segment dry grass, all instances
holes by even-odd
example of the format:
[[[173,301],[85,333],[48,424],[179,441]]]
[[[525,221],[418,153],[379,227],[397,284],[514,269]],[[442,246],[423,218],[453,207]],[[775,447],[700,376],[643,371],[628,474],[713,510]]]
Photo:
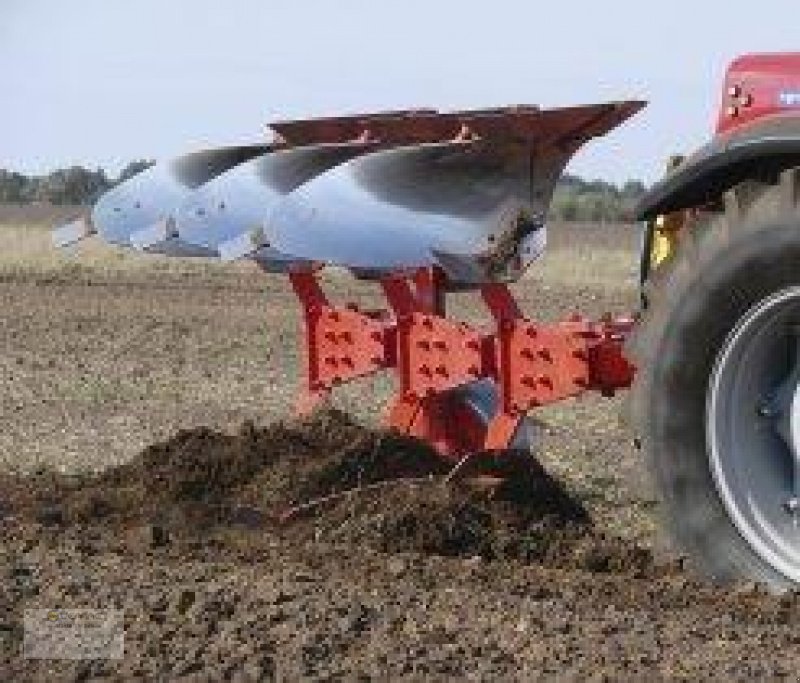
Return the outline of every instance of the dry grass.
[[[213,263],[203,258],[192,261],[180,261],[161,256],[150,256],[105,244],[98,240],[88,240],[81,244],[65,250],[55,249],[52,244],[49,224],[29,224],[0,224],[0,274],[8,278],[40,278],[50,276],[65,279],[83,276],[111,276],[128,274],[203,273],[212,265],[217,268],[221,265],[236,270],[241,266]]]
[[[67,250],[54,250],[50,237],[50,228],[59,224],[58,220],[18,223],[1,222],[4,211],[0,210],[0,275],[8,277],[23,276],[106,276],[129,273],[217,274],[221,272],[252,273],[250,264],[226,264],[207,259],[179,259],[139,254],[134,251],[110,246],[98,240],[90,240]],[[556,225],[550,229],[550,247],[542,259],[529,272],[528,276],[555,285],[570,285],[619,286],[622,282],[630,284],[635,276],[636,262],[632,256],[637,247],[638,230],[635,225]]]

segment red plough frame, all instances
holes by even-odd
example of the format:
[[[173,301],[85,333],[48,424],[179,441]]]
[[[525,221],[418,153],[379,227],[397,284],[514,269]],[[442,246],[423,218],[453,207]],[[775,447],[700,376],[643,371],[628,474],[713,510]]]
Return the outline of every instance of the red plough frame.
[[[622,353],[623,342],[633,322],[628,319],[589,321],[577,316],[563,322],[540,324],[524,317],[506,284],[487,284],[480,289],[495,326],[488,332],[445,317],[445,276],[437,268],[424,268],[409,277],[390,277],[381,281],[391,311],[359,311],[353,304],[338,308],[328,300],[314,271],[295,272],[289,276],[304,312],[305,372],[296,410],[306,414],[319,404],[336,385],[388,369],[394,370],[399,384],[386,418],[387,426],[431,443],[445,458],[459,459],[469,452],[507,449],[524,415],[530,410],[592,390],[608,395],[631,384],[635,370]],[[499,403],[497,412],[487,426],[460,400],[456,389],[478,379],[490,379],[497,387]]]

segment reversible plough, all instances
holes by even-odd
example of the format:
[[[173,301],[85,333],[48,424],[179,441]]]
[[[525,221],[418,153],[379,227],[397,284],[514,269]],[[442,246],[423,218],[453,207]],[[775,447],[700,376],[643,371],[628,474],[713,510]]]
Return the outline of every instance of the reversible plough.
[[[102,196],[87,216],[55,232],[56,244],[68,245],[96,233],[108,242],[154,253],[253,260],[265,271],[287,274],[303,309],[305,369],[297,410],[309,412],[338,385],[386,370],[396,375],[396,390],[387,414],[387,425],[428,442],[445,458],[461,461],[476,451],[531,448],[534,437],[529,411],[589,391],[611,394],[634,383],[627,410],[677,540],[710,576],[722,580],[745,577],[781,587],[800,583],[800,71],[800,53],[741,56],[727,70],[715,136],[690,158],[673,157],[668,175],[642,198],[641,308],[632,319],[587,320],[576,314],[567,321],[546,323],[523,314],[508,288],[545,249],[545,219],[555,184],[572,155],[585,141],[604,134],[643,108],[638,100],[548,110],[530,106],[455,112],[417,110],[275,123],[271,142],[190,153],[139,174]],[[320,271],[325,265],[345,268],[358,278],[379,282],[387,303],[385,310],[369,311],[330,301],[322,289]],[[492,325],[485,330],[447,317],[446,294],[457,291],[481,294]]]
[[[626,102],[548,110],[528,106],[470,112],[407,111],[272,124],[276,140],[270,144],[197,152],[148,171],[106,194],[88,216],[55,233],[61,246],[96,232],[111,242],[162,254],[253,259],[266,270],[286,273],[302,306],[305,333],[305,369],[297,410],[308,413],[337,385],[387,369],[395,372],[398,387],[387,414],[387,426],[430,442],[444,457],[459,458],[474,451],[530,447],[531,425],[522,425],[529,410],[593,389],[608,394],[631,384],[633,370],[620,351],[630,320],[587,321],[577,315],[565,322],[546,325],[524,316],[507,287],[545,247],[544,219],[553,186],[569,158],[586,139],[602,134],[637,111],[643,103]],[[360,311],[354,303],[332,304],[321,287],[318,270],[328,263],[348,267],[359,277],[379,281],[388,303],[387,311]],[[495,327],[487,332],[445,316],[447,291],[479,290]]]

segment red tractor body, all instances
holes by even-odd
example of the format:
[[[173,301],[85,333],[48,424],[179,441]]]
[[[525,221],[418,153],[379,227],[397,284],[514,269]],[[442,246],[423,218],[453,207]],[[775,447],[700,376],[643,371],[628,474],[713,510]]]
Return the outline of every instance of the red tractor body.
[[[790,113],[794,115],[800,115],[800,53],[777,53],[744,55],[733,61],[726,72],[721,105],[716,129],[718,134],[726,134],[766,117]]]

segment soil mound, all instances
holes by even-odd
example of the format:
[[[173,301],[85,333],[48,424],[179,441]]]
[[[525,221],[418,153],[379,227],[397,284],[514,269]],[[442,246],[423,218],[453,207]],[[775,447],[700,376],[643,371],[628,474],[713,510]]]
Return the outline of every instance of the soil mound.
[[[130,462],[96,476],[67,476],[49,472],[39,472],[28,478],[3,477],[0,481],[0,499],[7,511],[43,522],[85,523],[105,519],[131,520],[159,515],[166,507],[199,504],[218,506],[248,502],[272,502],[273,510],[312,497],[413,472],[419,475],[443,473],[447,466],[421,443],[395,434],[372,431],[356,424],[343,413],[331,410],[318,413],[309,419],[277,423],[266,427],[245,423],[237,434],[227,434],[204,427],[181,431],[169,440],[149,446]]]
[[[602,572],[652,573],[655,565],[650,551],[597,531],[584,507],[526,453],[478,454],[454,476],[448,476],[451,467],[424,443],[390,432],[367,429],[340,412],[329,409],[306,419],[259,427],[245,423],[237,434],[226,434],[203,427],[180,432],[167,441],[150,446],[125,465],[93,477],[71,477],[43,472],[27,479],[0,479],[0,494],[8,513],[49,526],[106,524],[128,526],[149,523],[163,525],[170,536],[203,533],[223,526],[254,526],[302,543],[312,539],[370,545],[385,551],[516,560]]]

